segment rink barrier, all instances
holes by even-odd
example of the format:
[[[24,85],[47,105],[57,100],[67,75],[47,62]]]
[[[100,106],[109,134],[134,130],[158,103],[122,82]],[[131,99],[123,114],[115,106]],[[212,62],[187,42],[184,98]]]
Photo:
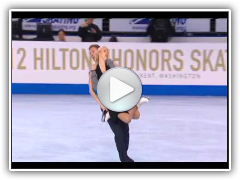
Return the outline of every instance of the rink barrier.
[[[143,95],[173,95],[196,96],[227,96],[228,89],[227,86],[219,86],[199,85],[143,85]],[[80,94],[84,95],[89,94],[89,88],[88,84],[50,84],[30,83],[12,83],[12,94]]]

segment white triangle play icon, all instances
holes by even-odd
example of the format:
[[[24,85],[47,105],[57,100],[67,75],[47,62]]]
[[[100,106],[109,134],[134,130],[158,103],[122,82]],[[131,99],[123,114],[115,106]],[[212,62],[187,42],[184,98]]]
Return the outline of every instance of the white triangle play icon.
[[[113,77],[110,77],[110,102],[114,102],[119,99],[134,91],[134,88]]]

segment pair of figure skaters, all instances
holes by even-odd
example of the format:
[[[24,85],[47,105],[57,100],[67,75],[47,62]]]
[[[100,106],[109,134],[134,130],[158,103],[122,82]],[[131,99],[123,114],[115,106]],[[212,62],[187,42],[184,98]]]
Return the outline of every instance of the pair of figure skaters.
[[[89,87],[90,93],[95,100],[100,105],[102,113],[102,121],[108,123],[115,136],[114,137],[119,156],[121,162],[134,162],[134,160],[129,157],[127,153],[129,146],[129,123],[134,119],[139,119],[140,115],[139,107],[144,103],[148,102],[150,98],[142,97],[136,106],[129,110],[124,112],[115,112],[107,109],[100,101],[97,94],[97,84],[100,78],[108,69],[113,68],[118,66],[109,58],[109,51],[107,47],[100,48],[100,45],[94,44],[89,47],[90,55],[94,62],[91,68],[89,75]]]

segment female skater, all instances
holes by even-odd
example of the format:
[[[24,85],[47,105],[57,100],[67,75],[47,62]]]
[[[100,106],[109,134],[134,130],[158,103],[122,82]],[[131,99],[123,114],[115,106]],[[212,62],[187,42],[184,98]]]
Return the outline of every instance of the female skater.
[[[137,119],[140,117],[140,113],[138,109],[142,103],[150,101],[146,98],[141,98],[137,106],[134,107],[128,111],[124,112],[116,112],[109,110],[105,107],[102,104],[98,98],[96,90],[97,84],[98,81],[104,72],[111,68],[116,67],[116,66],[112,61],[108,59],[109,50],[105,47],[101,48],[98,53],[94,53],[97,48],[99,47],[95,46],[96,47],[90,46],[90,52],[91,56],[95,61],[96,64],[93,67],[93,68],[90,73],[90,81],[89,79],[90,93],[99,104],[103,112],[103,118],[106,113],[107,113],[106,118],[107,120],[109,115],[110,117],[109,121],[108,122],[112,130],[115,135],[115,140],[121,162],[134,162],[129,156],[128,158],[127,152],[129,144],[129,128],[128,123],[130,123],[132,119]],[[93,49],[91,48],[95,48],[95,50]]]

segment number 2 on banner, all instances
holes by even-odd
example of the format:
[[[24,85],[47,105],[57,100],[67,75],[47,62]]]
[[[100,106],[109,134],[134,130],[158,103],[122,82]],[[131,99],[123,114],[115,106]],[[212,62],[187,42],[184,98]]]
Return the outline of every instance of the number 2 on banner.
[[[17,50],[17,54],[18,54],[22,55],[20,59],[20,61],[17,67],[17,69],[24,70],[26,69],[26,66],[22,65],[24,64],[24,62],[26,55],[26,50],[24,48],[20,48]],[[12,48],[12,69],[14,69],[14,61],[15,63],[14,59],[15,61],[13,54],[14,50]]]

